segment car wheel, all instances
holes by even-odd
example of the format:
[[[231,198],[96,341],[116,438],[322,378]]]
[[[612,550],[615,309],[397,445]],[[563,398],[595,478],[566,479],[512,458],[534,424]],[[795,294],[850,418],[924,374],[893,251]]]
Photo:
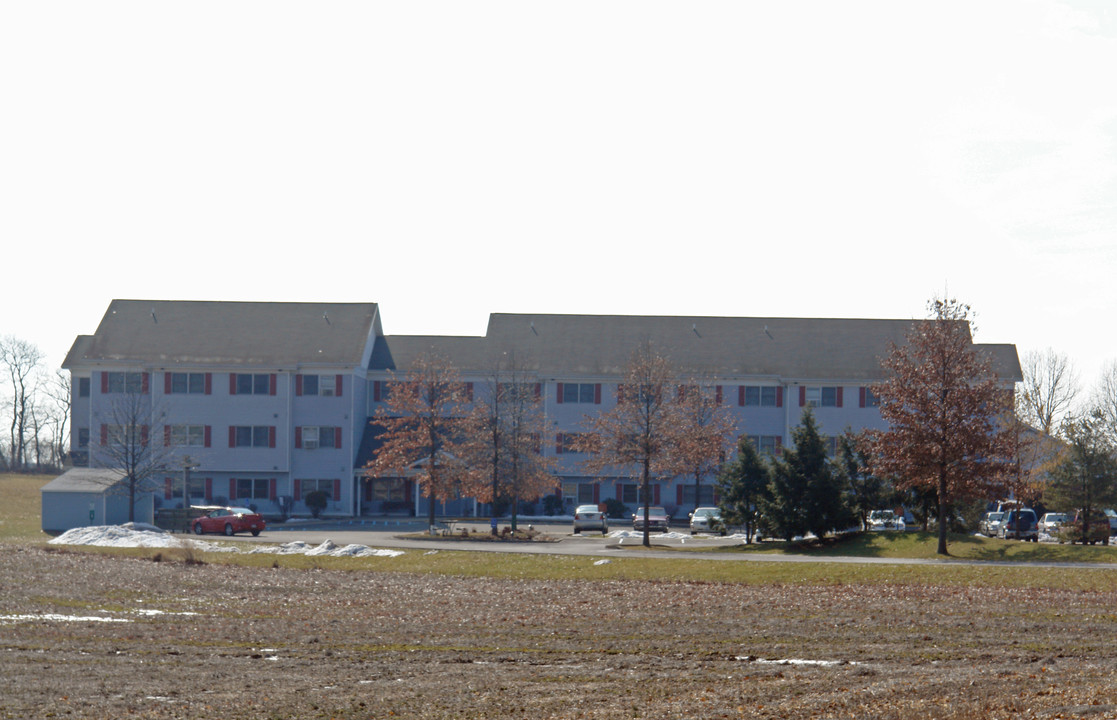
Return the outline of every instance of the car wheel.
[[[224,533],[226,536],[230,536],[234,535],[233,527],[230,523],[226,523],[224,527]]]
[[[261,530],[257,529],[253,529],[252,531],[251,529],[251,533],[254,537],[259,536]]]
[[[578,527],[574,527],[573,530],[573,534],[580,534],[580,528]]]
[[[195,523],[193,526],[193,532],[197,535],[202,535],[203,531],[202,527],[200,523]]]

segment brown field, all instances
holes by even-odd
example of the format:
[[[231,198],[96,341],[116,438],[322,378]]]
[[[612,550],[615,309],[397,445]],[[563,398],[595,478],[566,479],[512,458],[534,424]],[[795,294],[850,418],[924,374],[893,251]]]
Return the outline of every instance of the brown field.
[[[204,718],[1117,718],[1117,582],[1103,580],[1101,589],[1040,589],[903,583],[768,583],[515,579],[338,569],[189,564],[172,552],[152,553],[159,561],[104,552],[69,551],[24,544],[0,545],[0,718],[87,717]],[[52,616],[113,618],[119,621],[69,620]],[[826,661],[822,664],[773,663],[791,660]]]

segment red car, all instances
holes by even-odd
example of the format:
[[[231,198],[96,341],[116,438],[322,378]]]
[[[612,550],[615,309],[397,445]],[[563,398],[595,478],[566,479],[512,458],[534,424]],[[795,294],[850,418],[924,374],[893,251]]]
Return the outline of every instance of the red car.
[[[257,513],[248,508],[240,507],[215,507],[206,509],[206,514],[193,520],[192,525],[193,532],[198,535],[205,533],[223,533],[229,537],[239,532],[249,531],[254,536],[258,536],[266,527],[264,519]]]

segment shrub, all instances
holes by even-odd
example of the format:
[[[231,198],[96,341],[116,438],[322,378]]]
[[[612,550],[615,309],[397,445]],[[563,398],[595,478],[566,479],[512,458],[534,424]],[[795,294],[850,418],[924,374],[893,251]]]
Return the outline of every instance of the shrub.
[[[628,514],[628,509],[627,505],[617,498],[610,498],[604,501],[606,508],[606,515],[612,519],[624,519]]]
[[[320,490],[316,490],[307,494],[303,500],[314,518],[318,518],[320,514],[326,507],[330,496],[326,491]]]
[[[556,515],[562,512],[562,499],[556,495],[549,495],[543,498],[543,502],[544,514],[550,516]]]

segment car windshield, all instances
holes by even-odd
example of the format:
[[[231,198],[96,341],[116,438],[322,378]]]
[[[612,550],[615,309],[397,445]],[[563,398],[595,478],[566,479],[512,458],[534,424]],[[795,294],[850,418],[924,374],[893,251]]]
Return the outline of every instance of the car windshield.
[[[666,515],[665,510],[661,507],[652,506],[648,508],[648,515]],[[642,517],[643,515],[643,507],[636,514]]]
[[[693,515],[697,516],[714,517],[719,516],[719,510],[712,508],[698,508]]]
[[[876,511],[872,511],[870,514],[870,520],[890,520],[894,519],[895,515],[892,511],[883,511],[880,510]]]
[[[990,513],[989,518],[987,518],[991,521],[1000,521],[1003,517],[1004,513],[995,512],[997,513]]]
[[[575,512],[579,514],[587,513],[591,513],[598,512],[598,507],[594,505],[582,505],[578,506]]]

